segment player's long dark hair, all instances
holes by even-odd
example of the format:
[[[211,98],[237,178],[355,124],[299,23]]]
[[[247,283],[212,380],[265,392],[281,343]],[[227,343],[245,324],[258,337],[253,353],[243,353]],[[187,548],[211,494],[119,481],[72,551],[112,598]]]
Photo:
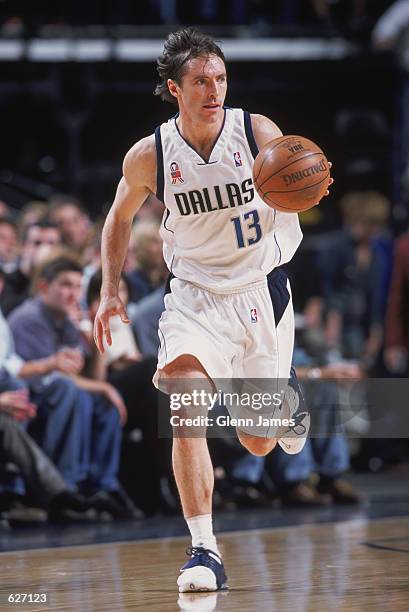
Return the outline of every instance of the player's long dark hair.
[[[224,54],[212,37],[193,28],[185,28],[169,34],[165,41],[163,53],[157,60],[157,70],[161,80],[155,89],[154,94],[160,96],[162,100],[177,104],[176,99],[170,94],[167,83],[167,79],[171,79],[180,84],[188,60],[199,57],[206,57],[210,55],[216,55],[225,62]]]

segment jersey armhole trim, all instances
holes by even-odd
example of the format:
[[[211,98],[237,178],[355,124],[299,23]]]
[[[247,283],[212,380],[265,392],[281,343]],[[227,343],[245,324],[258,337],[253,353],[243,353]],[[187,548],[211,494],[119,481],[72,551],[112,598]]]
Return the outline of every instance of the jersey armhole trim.
[[[155,139],[157,159],[157,180],[156,197],[164,203],[164,170],[163,153],[161,136],[160,129],[159,125],[155,130]]]
[[[257,158],[256,157],[259,151],[254,135],[252,127],[251,118],[249,111],[243,111],[245,132],[247,139],[253,158]]]

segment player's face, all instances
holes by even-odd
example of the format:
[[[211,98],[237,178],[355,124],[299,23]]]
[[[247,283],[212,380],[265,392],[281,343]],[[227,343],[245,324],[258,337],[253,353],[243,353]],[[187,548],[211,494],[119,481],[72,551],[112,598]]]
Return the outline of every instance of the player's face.
[[[177,98],[180,111],[186,113],[192,118],[210,123],[214,123],[218,121],[223,112],[223,106],[227,89],[226,67],[222,59],[215,55],[211,55],[207,57],[200,57],[192,59],[188,63],[186,71],[181,80],[180,86],[172,81],[174,94]]]

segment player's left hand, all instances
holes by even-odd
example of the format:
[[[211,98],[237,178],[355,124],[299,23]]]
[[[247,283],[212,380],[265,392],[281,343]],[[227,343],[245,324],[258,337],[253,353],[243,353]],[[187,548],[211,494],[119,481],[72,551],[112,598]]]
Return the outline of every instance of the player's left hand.
[[[334,183],[334,179],[331,177],[329,181],[329,186],[333,184]],[[324,195],[324,197],[329,195],[330,192],[328,188]],[[328,164],[328,165],[331,170],[332,164],[333,163],[329,161]]]
[[[94,321],[94,337],[95,343],[100,353],[103,354],[105,350],[103,340],[105,338],[108,346],[112,346],[112,339],[109,321],[110,318],[116,315],[120,316],[123,323],[130,323],[125,306],[117,294],[112,296],[102,296]]]

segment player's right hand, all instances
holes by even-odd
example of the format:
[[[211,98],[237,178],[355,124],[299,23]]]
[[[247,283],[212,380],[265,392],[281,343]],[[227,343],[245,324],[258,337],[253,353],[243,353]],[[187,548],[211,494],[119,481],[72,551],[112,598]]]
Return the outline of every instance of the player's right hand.
[[[125,307],[119,296],[115,296],[111,297],[102,297],[94,322],[94,340],[98,349],[102,355],[105,351],[103,342],[104,336],[109,347],[112,343],[111,331],[109,323],[109,319],[115,315],[119,315],[123,323],[130,323]]]
[[[331,177],[329,181],[328,187],[334,183],[334,179]],[[324,196],[328,196],[330,192],[328,188],[327,190],[324,194]],[[329,161],[328,164],[328,165],[331,170],[332,164],[333,163]]]

